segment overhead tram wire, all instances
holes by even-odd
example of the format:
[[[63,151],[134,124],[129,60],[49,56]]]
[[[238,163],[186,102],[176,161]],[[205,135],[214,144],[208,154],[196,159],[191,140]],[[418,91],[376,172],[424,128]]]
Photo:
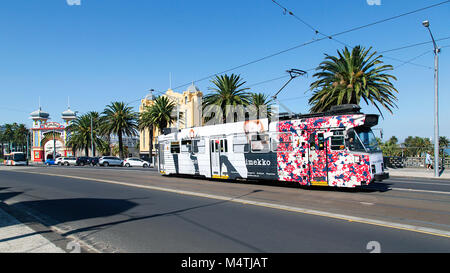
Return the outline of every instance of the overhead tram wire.
[[[402,50],[419,46],[427,44],[432,43],[432,41],[425,41],[427,42],[422,42],[399,47],[378,52],[378,53],[383,54],[383,53],[395,51]],[[407,61],[401,60],[396,58],[385,56],[383,57],[394,60],[395,60],[402,63],[407,63],[413,65],[422,67],[430,69],[432,69],[433,68],[425,65],[424,65],[412,63],[411,59]],[[286,75],[278,77],[272,79],[266,80],[248,85],[248,87],[259,85],[270,82],[289,77],[289,75]],[[439,41],[446,40],[450,39],[450,36],[434,40]],[[135,100],[128,102],[130,104],[138,101],[142,99],[140,98]],[[450,47],[450,45],[444,45],[439,48],[443,48]],[[315,68],[311,68],[304,71],[308,71],[307,72],[315,70]],[[421,55],[414,57],[413,60],[414,60],[422,56],[422,53]],[[162,94],[163,95],[164,93],[160,91],[153,91]],[[423,55],[425,55],[424,52]]]
[[[425,10],[439,6],[450,2],[450,0],[446,0],[435,4],[414,10],[394,16],[373,22],[365,25],[359,26],[330,35],[326,37],[315,39],[311,41],[308,41],[293,47],[273,53],[268,55],[246,63],[241,65],[236,66],[226,70],[216,73],[210,75],[197,80],[195,82],[203,81],[215,76],[247,66],[282,54],[305,46],[314,43],[327,39],[335,39],[336,36],[340,36],[358,30],[372,26],[392,20],[397,19],[401,17],[409,15]],[[172,89],[175,90],[188,85],[192,83],[190,81],[189,83],[183,84],[176,87]]]
[[[296,15],[290,10],[280,4],[274,0],[270,0],[284,10],[284,14],[288,13],[288,14],[292,16],[306,26],[315,32],[315,34],[321,34],[321,35],[337,42],[345,46],[353,49],[354,47],[346,43],[341,41],[334,38],[333,37],[321,32],[310,24]],[[388,56],[383,56],[384,58],[394,60],[402,63],[402,65],[407,64],[413,65],[430,69],[433,69],[428,66],[414,63],[410,61],[400,60],[400,59]]]
[[[382,51],[378,53],[383,53],[390,52],[394,51],[401,50],[409,48],[418,46],[428,44],[433,42],[431,41],[425,41],[427,42],[423,42],[409,45],[396,48]],[[446,37],[434,40],[437,41],[435,42],[440,41],[450,39],[450,35],[449,37]]]
[[[314,27],[310,24],[296,15],[291,11],[274,0],[270,0],[284,10],[284,14],[286,14],[286,13],[290,15],[294,18],[299,21],[306,26],[312,30],[316,34],[320,34],[326,38],[333,40],[345,46],[352,47],[347,44],[332,37],[319,31],[318,29]]]
[[[417,56],[414,57],[409,60],[402,63],[394,67],[395,68],[397,69],[402,66],[406,64],[410,63],[414,60],[418,59],[418,58],[423,56],[429,53],[432,53],[430,52],[432,51],[428,50],[422,53]],[[433,68],[429,67],[427,67],[431,69]]]

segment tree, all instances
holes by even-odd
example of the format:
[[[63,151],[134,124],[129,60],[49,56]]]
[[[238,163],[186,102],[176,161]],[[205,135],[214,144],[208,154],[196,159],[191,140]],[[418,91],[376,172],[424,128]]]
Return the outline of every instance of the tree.
[[[417,136],[415,137],[409,136],[404,140],[404,145],[406,149],[406,156],[414,156],[419,157],[425,153],[426,151],[431,152],[432,150],[432,145],[429,139],[427,138],[422,138]]]
[[[121,152],[120,154],[120,146],[117,144],[115,144],[112,148],[112,155],[115,156],[120,156]],[[128,155],[128,148],[127,146],[123,146],[123,153]]]
[[[170,100],[164,96],[158,96],[154,101],[153,106],[152,104],[148,110],[149,118],[158,129],[162,133],[164,129],[171,125],[174,121],[175,122],[177,117],[173,116],[172,114],[176,106],[175,103]]]
[[[5,124],[3,134],[3,136],[8,145],[7,148],[8,148],[7,151],[9,154],[11,151],[11,146],[14,140],[14,131],[16,123],[12,124]]]
[[[18,124],[14,129],[14,134],[13,132],[14,137],[14,141],[16,145],[20,147],[22,151],[26,150],[25,147],[27,143],[28,131],[28,130],[25,125],[26,124]]]
[[[4,133],[4,126],[0,126],[0,158],[1,160],[4,156],[4,144],[6,141],[6,137]]]
[[[266,116],[264,117],[270,118],[271,114],[271,106],[273,105],[273,101],[268,95],[261,93],[251,93],[250,98],[249,105],[255,107],[257,112],[256,113],[256,118],[259,119],[261,115]],[[262,113],[259,111],[263,110],[264,112]]]
[[[338,57],[325,54],[325,60],[315,69],[320,71],[312,75],[318,79],[311,84],[310,88],[313,92],[313,96],[308,100],[311,107],[311,112],[321,112],[329,110],[331,106],[345,104],[355,104],[359,105],[362,98],[368,106],[369,102],[375,106],[382,116],[378,103],[392,114],[392,108],[397,107],[395,103],[397,99],[394,94],[398,92],[390,81],[397,78],[385,72],[393,70],[392,65],[384,65],[381,60],[382,55],[375,56],[377,52],[370,53],[371,47],[367,50],[360,46],[355,46],[351,52],[346,46],[342,52],[337,51]]]
[[[139,129],[145,133],[145,129],[149,129],[149,152],[150,162],[152,162],[153,158],[153,146],[154,126],[155,120],[153,116],[152,110],[152,106],[146,106],[143,110],[139,115],[138,125]]]
[[[112,102],[111,104],[106,106],[106,107],[102,113],[102,132],[103,132],[109,135],[114,134],[118,136],[119,146],[119,153],[121,158],[125,158],[124,154],[123,141],[123,135],[130,136],[136,136],[138,127],[137,122],[138,115],[128,105],[123,102]]]
[[[445,136],[440,136],[439,139],[439,146],[442,148],[447,148],[449,145],[449,139]]]
[[[398,144],[398,139],[394,136],[392,136],[389,140],[385,142],[380,144],[380,147],[382,151],[384,156],[400,156],[401,154],[401,150]]]
[[[227,113],[227,106],[236,106],[240,105],[247,106],[250,100],[250,94],[246,90],[250,89],[242,87],[246,82],[241,79],[239,75],[232,74],[229,76],[226,74],[221,76],[217,76],[211,81],[214,85],[214,87],[208,89],[212,90],[212,93],[206,95],[203,100],[203,110],[208,109],[209,106],[217,105],[221,109],[222,113],[222,122],[225,123],[228,117],[228,121],[232,113]]]
[[[87,112],[89,113],[80,116],[75,119],[68,127],[70,134],[68,140],[68,145],[75,150],[84,149],[86,156],[89,156],[89,150],[91,147],[91,143],[93,143],[95,147],[101,145],[101,140],[99,136],[99,120],[98,122],[99,114],[96,112]],[[92,118],[92,139],[91,136],[91,116]],[[91,152],[94,153],[94,151]]]

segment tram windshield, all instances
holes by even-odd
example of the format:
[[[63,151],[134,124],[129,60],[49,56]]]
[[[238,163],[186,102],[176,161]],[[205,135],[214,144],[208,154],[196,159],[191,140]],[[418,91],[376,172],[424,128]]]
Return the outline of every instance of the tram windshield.
[[[348,131],[347,137],[347,145],[351,151],[367,152],[372,153],[377,152],[381,152],[376,138],[372,130],[368,127],[356,127]]]

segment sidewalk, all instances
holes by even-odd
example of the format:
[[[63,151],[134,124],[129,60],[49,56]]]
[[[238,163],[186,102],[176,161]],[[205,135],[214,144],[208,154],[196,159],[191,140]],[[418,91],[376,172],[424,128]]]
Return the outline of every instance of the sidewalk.
[[[10,215],[1,209],[0,210],[0,253],[5,253],[9,252],[18,253],[65,253],[64,250],[56,246],[37,232],[33,230]]]
[[[389,173],[390,177],[409,177],[424,178],[445,179],[450,179],[450,171],[444,169],[444,170],[439,177],[434,177],[434,170],[428,170],[424,168],[387,168],[387,172]]]

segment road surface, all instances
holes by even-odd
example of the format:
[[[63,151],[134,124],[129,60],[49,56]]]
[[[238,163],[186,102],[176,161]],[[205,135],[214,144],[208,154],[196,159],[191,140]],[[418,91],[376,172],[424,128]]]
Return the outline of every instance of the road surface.
[[[355,190],[320,188],[305,188],[287,184],[280,186],[255,182],[227,182],[175,177],[164,177],[152,170],[113,168],[10,167],[0,169],[0,200],[9,211],[25,212],[33,218],[63,237],[78,240],[86,250],[97,252],[280,252],[367,252],[373,251],[390,252],[450,252],[450,181],[427,179],[393,178],[376,184],[365,190]]]

